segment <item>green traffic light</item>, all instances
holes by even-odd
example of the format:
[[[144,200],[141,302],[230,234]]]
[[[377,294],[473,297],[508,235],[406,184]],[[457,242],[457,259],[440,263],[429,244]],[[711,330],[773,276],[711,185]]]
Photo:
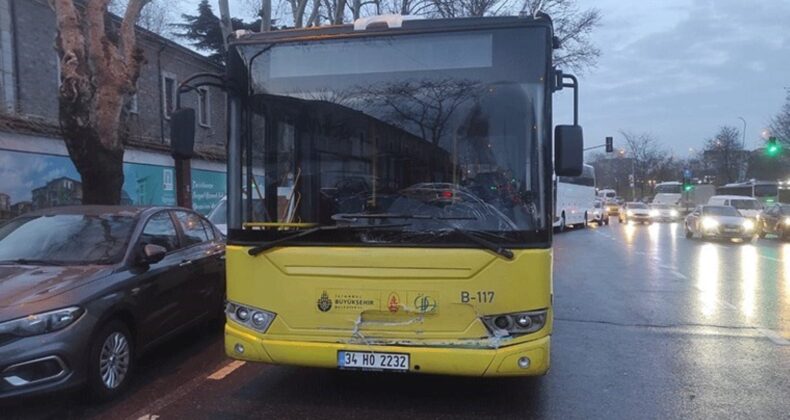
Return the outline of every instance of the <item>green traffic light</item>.
[[[770,156],[776,156],[779,152],[780,149],[778,145],[774,144],[771,145],[766,148],[766,153]]]
[[[684,186],[684,191],[686,191],[687,192],[692,190],[693,188],[693,186],[688,184]]]

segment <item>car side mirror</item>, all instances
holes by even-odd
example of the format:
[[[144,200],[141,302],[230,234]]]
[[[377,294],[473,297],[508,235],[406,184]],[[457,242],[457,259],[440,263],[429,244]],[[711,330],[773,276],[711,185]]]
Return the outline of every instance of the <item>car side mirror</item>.
[[[167,252],[167,249],[159,245],[151,244],[147,244],[143,247],[139,262],[142,264],[151,265],[160,262],[165,256]]]
[[[558,176],[576,177],[582,175],[583,159],[583,131],[581,126],[577,125],[559,125],[555,127],[555,157],[554,159],[555,173]]]

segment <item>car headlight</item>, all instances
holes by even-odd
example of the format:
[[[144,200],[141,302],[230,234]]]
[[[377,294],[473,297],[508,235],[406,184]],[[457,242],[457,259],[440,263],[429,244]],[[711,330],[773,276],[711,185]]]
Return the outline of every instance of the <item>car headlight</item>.
[[[547,317],[547,310],[495,315],[482,316],[481,319],[488,329],[496,336],[516,336],[535,332],[541,329],[545,325]]]
[[[749,219],[748,219],[743,222],[743,228],[747,231],[753,230],[755,227],[755,225],[753,221]]]
[[[718,227],[719,225],[718,221],[715,220],[711,218],[703,218],[702,221],[702,225],[704,229],[714,229]]]
[[[786,217],[784,220],[784,224],[790,226],[790,217]]]
[[[277,314],[268,311],[232,302],[228,302],[226,305],[226,314],[228,318],[242,325],[262,332],[266,332]]]
[[[679,215],[678,211],[673,209],[673,210],[670,211],[670,216],[673,217],[678,217]]]
[[[658,217],[659,215],[659,211],[657,210],[650,210],[649,215],[651,217]]]
[[[632,216],[634,215],[633,211],[629,210],[626,212],[627,216]]]
[[[22,337],[38,335],[56,331],[64,328],[76,321],[85,311],[81,308],[75,306],[27,316],[0,323],[0,335],[7,334]]]

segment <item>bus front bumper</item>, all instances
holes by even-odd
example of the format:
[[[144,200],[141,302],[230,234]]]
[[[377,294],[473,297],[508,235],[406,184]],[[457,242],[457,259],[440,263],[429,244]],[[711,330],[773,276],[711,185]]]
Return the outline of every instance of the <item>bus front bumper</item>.
[[[434,374],[468,376],[537,376],[546,374],[550,366],[550,336],[526,342],[504,346],[494,349],[485,349],[461,347],[425,347],[351,344],[276,340],[263,339],[231,324],[225,324],[225,349],[228,356],[236,359],[264,363],[329,368],[338,368],[338,351],[348,351],[406,353],[410,355],[409,372]],[[529,360],[529,367],[524,367],[524,357]]]

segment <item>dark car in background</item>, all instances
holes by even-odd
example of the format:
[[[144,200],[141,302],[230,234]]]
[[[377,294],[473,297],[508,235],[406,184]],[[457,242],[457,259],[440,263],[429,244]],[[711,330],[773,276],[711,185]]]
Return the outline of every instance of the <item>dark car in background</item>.
[[[136,357],[159,342],[198,323],[223,316],[225,281],[224,246],[220,232],[204,217],[190,210],[164,207],[79,206],[56,208],[25,214],[0,227],[0,399],[45,392],[86,385],[91,396],[101,399],[111,398],[124,390],[134,369]]]
[[[783,204],[777,203],[766,208],[762,211],[758,219],[760,237],[764,237],[769,234],[774,235],[783,240],[790,240],[790,204]]]

